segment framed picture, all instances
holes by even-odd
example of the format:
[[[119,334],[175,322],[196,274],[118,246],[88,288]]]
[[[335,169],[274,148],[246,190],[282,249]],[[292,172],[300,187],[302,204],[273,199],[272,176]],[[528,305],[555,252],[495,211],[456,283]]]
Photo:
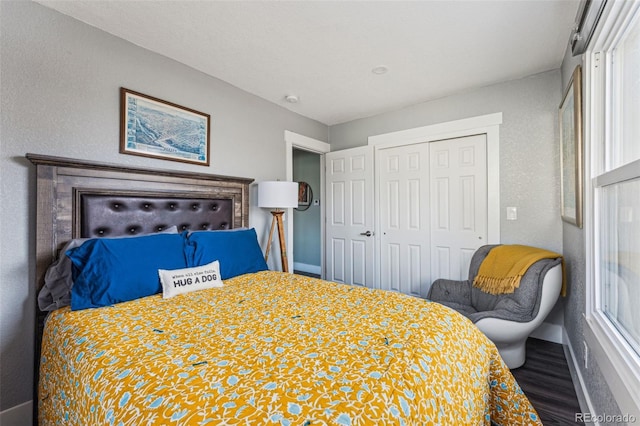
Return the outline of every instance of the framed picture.
[[[582,116],[581,77],[581,66],[579,65],[575,68],[559,109],[561,176],[561,217],[565,221],[582,228],[583,164]]]
[[[309,206],[311,203],[311,189],[309,184],[305,182],[299,182],[298,203],[299,206]]]
[[[191,163],[208,166],[210,162],[210,115],[201,112],[126,89],[121,87],[120,153],[137,155]]]

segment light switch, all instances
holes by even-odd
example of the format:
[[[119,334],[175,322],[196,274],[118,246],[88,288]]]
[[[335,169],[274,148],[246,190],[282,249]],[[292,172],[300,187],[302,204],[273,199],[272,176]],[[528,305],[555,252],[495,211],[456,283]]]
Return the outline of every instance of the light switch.
[[[505,218],[508,220],[517,220],[517,208],[515,207],[507,207],[506,210],[507,217]]]

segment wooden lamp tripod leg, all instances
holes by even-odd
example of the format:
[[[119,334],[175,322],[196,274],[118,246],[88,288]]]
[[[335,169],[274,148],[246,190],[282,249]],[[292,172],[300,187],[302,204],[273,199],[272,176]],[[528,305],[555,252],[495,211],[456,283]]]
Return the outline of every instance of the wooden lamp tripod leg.
[[[280,210],[276,210],[271,212],[273,216],[272,222],[270,230],[268,242],[265,255],[265,261],[269,260],[268,259],[273,237],[274,230],[277,222],[278,233],[281,252],[282,270],[284,272],[289,272],[288,267],[288,261],[286,249],[286,245],[284,235],[283,222],[282,218],[285,211]]]
[[[270,230],[268,242],[265,255],[265,261],[268,261],[269,254],[271,245],[272,243],[273,235],[276,223],[276,212],[272,212],[273,218],[272,217],[272,222]]]
[[[282,217],[285,211],[280,211],[273,213],[277,221],[278,227],[279,240],[281,252],[282,270],[284,272],[289,272],[288,267],[288,263],[284,233]]]

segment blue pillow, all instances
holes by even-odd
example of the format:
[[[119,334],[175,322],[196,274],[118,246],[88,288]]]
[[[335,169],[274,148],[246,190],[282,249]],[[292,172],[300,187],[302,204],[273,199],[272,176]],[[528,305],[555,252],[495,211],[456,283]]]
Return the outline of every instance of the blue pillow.
[[[38,305],[41,311],[52,311],[61,307],[70,305],[71,295],[71,290],[73,286],[74,272],[73,264],[66,254],[68,250],[81,246],[85,242],[90,240],[90,238],[79,238],[68,241],[63,247],[58,259],[53,262],[48,268],[45,274],[44,281],[44,285],[38,295]],[[177,227],[175,225],[158,232],[165,233],[178,234]],[[143,235],[123,235],[115,238],[136,238]]]
[[[200,231],[192,232],[188,237],[189,243],[193,250],[190,267],[206,265],[218,259],[220,266],[220,275],[223,280],[244,274],[268,270],[265,260],[257,239],[255,229],[250,229],[219,231]]]
[[[118,239],[105,238],[89,240],[79,247],[66,251],[74,266],[74,284],[71,290],[71,310],[77,310],[111,305],[159,293],[162,289],[158,274],[158,269],[179,269],[188,267],[185,252],[186,236],[179,234],[157,234],[138,237]]]

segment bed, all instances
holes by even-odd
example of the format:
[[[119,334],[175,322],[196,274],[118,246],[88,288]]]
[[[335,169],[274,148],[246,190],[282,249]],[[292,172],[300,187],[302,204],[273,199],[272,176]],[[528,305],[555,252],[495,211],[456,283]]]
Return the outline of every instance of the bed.
[[[38,309],[39,321],[37,393],[37,417],[40,424],[188,425],[213,424],[336,425],[405,424],[473,425],[482,424],[514,425],[541,424],[536,413],[500,357],[494,345],[465,318],[440,304],[396,293],[334,283],[303,276],[266,270],[255,232],[248,225],[250,179],[124,167],[29,154],[28,158],[36,165],[38,202],[36,247],[38,291],[43,288],[50,265],[60,260],[62,248],[81,238],[82,245],[65,251],[75,264],[71,306],[54,307],[48,315]],[[103,300],[75,289],[112,274],[98,266],[99,275],[84,273],[104,246],[109,253],[133,249],[121,257],[134,259],[133,253],[154,253],[144,258],[159,259],[158,247],[172,247],[184,254],[186,268],[160,269],[160,290],[145,295]],[[131,277],[114,273],[114,279],[106,284],[106,294]],[[208,287],[195,289],[196,276]]]

